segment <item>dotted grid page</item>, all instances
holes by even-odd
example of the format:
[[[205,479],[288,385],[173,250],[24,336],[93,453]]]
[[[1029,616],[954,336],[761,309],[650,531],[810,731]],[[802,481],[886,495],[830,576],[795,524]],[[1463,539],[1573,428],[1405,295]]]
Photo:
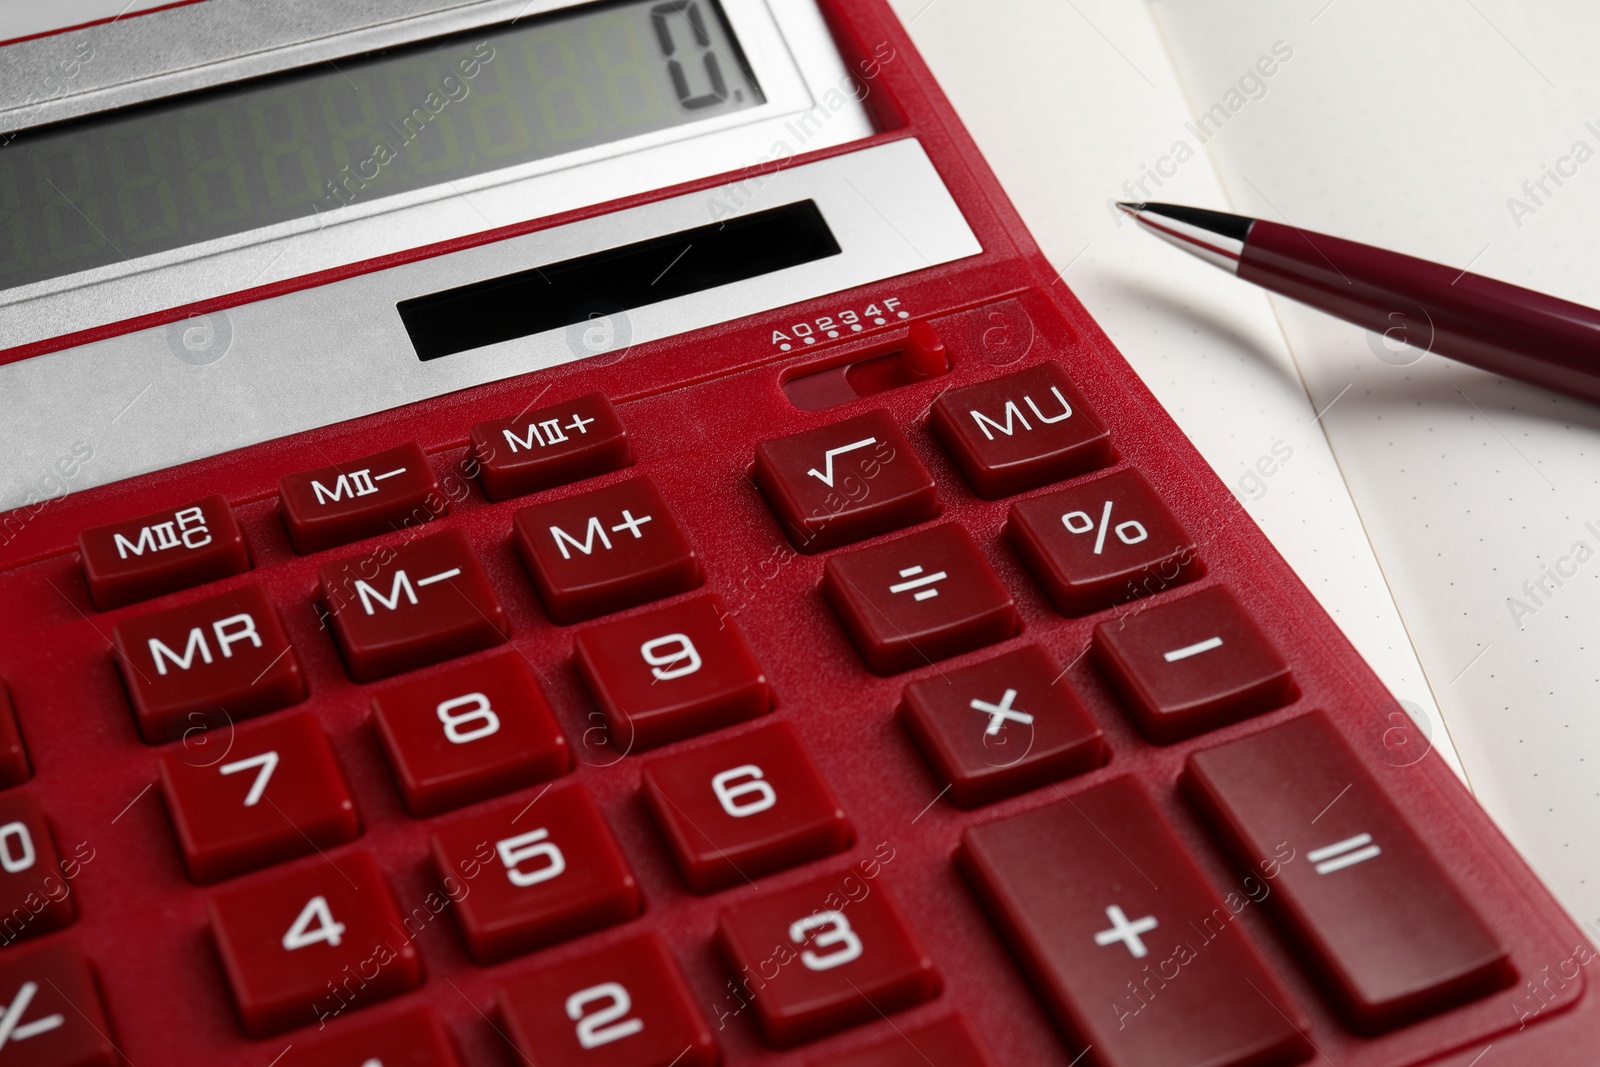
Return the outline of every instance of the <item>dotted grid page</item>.
[[[1272,298],[1330,440],[1478,796],[1577,919],[1600,923],[1600,719],[1595,716],[1600,660],[1600,408],[1408,349],[1388,350],[1379,338],[1288,301]],[[1271,5],[1225,0],[1198,5],[1159,0],[1152,7],[1197,112],[1224,98],[1269,43],[1283,39],[1295,52],[1263,94],[1229,117],[1209,145],[1235,210],[1419,255],[1589,305],[1600,304],[1600,74],[1590,53],[1600,34],[1600,8],[1588,0],[1528,4],[1510,0],[1298,0]]]
[[[1378,563],[1268,299],[1257,290],[1141,231],[1110,206],[1116,200],[1154,199],[1225,207],[1227,200],[1205,146],[1190,129],[1191,110],[1148,7],[1139,0],[894,0],[895,8],[1036,238],[1063,277],[1393,693],[1402,700],[1458,775],[1463,772]],[[1272,52],[1274,37],[1251,43],[1240,70]],[[1293,73],[1294,57],[1279,65],[1270,84]]]

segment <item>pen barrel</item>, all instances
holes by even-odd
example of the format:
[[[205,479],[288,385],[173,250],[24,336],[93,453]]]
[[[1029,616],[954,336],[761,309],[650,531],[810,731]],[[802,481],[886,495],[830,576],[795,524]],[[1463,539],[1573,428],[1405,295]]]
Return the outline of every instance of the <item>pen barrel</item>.
[[[1399,341],[1499,374],[1600,403],[1600,311],[1479,275],[1380,248],[1258,219],[1251,229],[1238,265],[1238,277]]]

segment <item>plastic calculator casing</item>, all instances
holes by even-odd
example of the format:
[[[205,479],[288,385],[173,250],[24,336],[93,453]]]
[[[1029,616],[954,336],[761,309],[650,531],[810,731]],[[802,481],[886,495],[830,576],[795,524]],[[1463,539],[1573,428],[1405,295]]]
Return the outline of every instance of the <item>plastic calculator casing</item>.
[[[572,958],[651,928],[665,937],[729,1064],[815,1063],[957,1010],[975,1022],[1001,1064],[1069,1064],[1083,1051],[1054,1029],[952,860],[962,831],[1125,774],[1141,781],[1215,887],[1239,877],[1175,784],[1188,754],[1318,708],[1331,716],[1512,952],[1518,983],[1459,1008],[1373,1039],[1342,1026],[1294,951],[1259,908],[1238,919],[1307,1016],[1318,1060],[1345,1065],[1516,1063],[1584,1067],[1600,1061],[1600,1008],[1584,977],[1532,987],[1588,941],[1495,828],[1087,314],[1042,255],[884,0],[820,0],[841,52],[869,89],[866,104],[880,131],[867,140],[796,158],[790,165],[914,137],[932,160],[983,248],[971,257],[852,290],[90,489],[9,514],[0,559],[0,661],[35,771],[23,788],[43,803],[64,851],[92,855],[72,883],[78,920],[48,937],[77,944],[94,964],[119,1047],[130,1064],[269,1064],[289,1044],[317,1036],[314,1027],[256,1041],[242,1035],[207,928],[208,887],[187,879],[154,781],[159,752],[138,736],[106,637],[115,621],[247,584],[260,584],[277,607],[307,677],[310,708],[330,739],[356,800],[364,832],[349,848],[372,852],[405,909],[438,889],[426,856],[429,821],[406,812],[370,725],[372,687],[352,682],[314,607],[317,565],[342,550],[297,556],[277,515],[279,477],[414,441],[422,446],[449,500],[449,514],[384,542],[455,529],[468,537],[508,613],[512,645],[533,667],[577,758],[570,776],[596,799],[636,874],[646,904],[641,918],[490,967],[471,962],[448,915],[440,914],[415,939],[427,971],[420,989],[335,1019],[329,1026],[366,1025],[426,1003],[445,1020],[467,1064],[517,1062],[491,1020],[496,988],[534,962]],[[686,890],[640,797],[640,763],[609,739],[573,664],[573,629],[548,620],[511,545],[511,514],[529,498],[489,503],[464,467],[471,424],[599,390],[613,399],[634,445],[634,466],[538,495],[553,498],[647,473],[661,488],[698,551],[706,590],[721,595],[774,686],[774,717],[797,729],[850,818],[855,842],[847,852],[706,896]],[[1107,425],[1119,468],[1140,470],[1196,541],[1205,574],[1183,588],[1229,587],[1291,665],[1299,697],[1277,710],[1171,746],[1146,742],[1085,654],[1094,624],[1139,609],[1139,602],[1072,619],[1057,613],[1001,534],[1011,500],[976,497],[927,429],[929,406],[942,391],[1049,360],[1058,361]],[[889,413],[935,478],[945,521],[965,526],[1018,604],[1021,635],[921,670],[881,677],[868,671],[818,590],[826,555],[794,552],[749,475],[758,443],[872,410]],[[712,937],[725,905],[854,865],[889,884],[935,961],[944,989],[933,1001],[790,1051],[771,1049],[739,1011]],[[909,680],[983,660],[1029,640],[1049,648],[1104,731],[1112,756],[1101,769],[969,811],[951,806],[894,714]],[[221,493],[233,504],[254,561],[250,572],[106,613],[94,609],[78,561],[79,530]],[[796,407],[785,382],[906,350],[914,324],[929,324],[949,355],[950,371],[814,411]],[[409,253],[414,259],[728,182],[725,176]],[[825,323],[871,306],[907,313],[831,340]],[[226,726],[175,742],[198,754],[228,743]],[[394,314],[390,307],[350,307],[350,316]],[[778,347],[805,331],[818,343]]]

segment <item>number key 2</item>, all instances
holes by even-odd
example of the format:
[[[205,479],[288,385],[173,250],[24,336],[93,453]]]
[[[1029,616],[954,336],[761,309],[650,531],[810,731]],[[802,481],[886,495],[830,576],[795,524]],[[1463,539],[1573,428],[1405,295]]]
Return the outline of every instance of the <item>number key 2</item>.
[[[359,819],[337,761],[313,714],[301,712],[238,727],[230,741],[202,748],[201,753],[228,746],[220,758],[199,758],[187,745],[164,753],[160,765],[160,784],[190,876],[197,882],[207,883],[352,840],[361,833]]]
[[[1196,546],[1147,481],[1130,468],[1097,477],[1011,505],[1006,534],[1059,613],[1078,617],[1120,602],[1155,593],[1199,575]]]
[[[712,1033],[662,939],[652,931],[586,954],[525,972],[501,986],[496,1011],[515,1048],[527,1063],[553,1067],[711,1067],[719,1060]]]

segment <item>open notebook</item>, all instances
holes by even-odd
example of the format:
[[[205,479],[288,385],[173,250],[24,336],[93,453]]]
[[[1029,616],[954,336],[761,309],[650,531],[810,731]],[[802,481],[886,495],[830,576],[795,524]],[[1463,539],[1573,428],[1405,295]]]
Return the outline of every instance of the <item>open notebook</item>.
[[[1409,350],[1392,352],[1365,332],[1254,289],[1118,221],[1107,201],[1148,198],[1231,210],[1397,248],[1592,305],[1600,303],[1600,73],[1587,52],[1600,37],[1600,7],[1578,0],[1529,6],[1510,0],[1296,0],[1264,5],[1254,0],[894,0],[928,60],[1053,263],[1392,690],[1435,723],[1434,740],[1488,809],[1579,921],[1600,923],[1600,584],[1600,409]]]

